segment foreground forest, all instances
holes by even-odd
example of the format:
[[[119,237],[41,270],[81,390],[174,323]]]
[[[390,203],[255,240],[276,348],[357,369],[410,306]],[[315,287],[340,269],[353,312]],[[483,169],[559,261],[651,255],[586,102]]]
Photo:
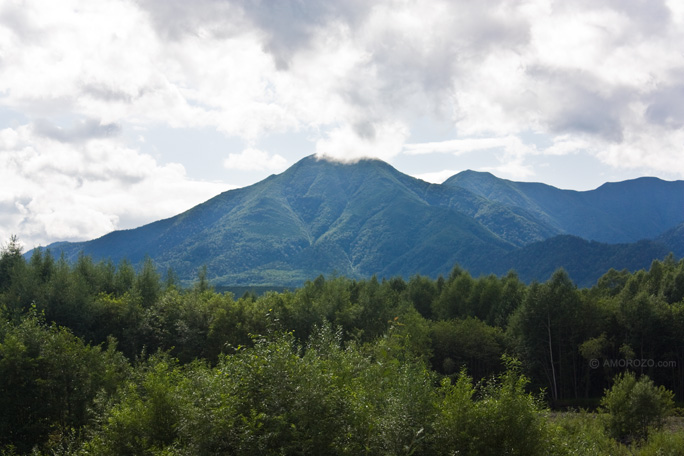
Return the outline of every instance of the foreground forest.
[[[237,297],[214,291],[201,270],[193,288],[181,288],[172,271],[160,274],[150,259],[137,272],[130,263],[95,262],[83,255],[73,265],[39,249],[26,261],[15,238],[0,253],[0,450],[1,454],[163,455],[228,454],[560,454],[684,454],[684,431],[662,426],[664,417],[678,413],[673,404],[684,400],[684,260],[654,261],[647,272],[608,271],[592,288],[578,289],[561,269],[543,283],[524,284],[513,271],[504,276],[474,277],[456,266],[449,276],[358,280],[321,276],[295,290]]]

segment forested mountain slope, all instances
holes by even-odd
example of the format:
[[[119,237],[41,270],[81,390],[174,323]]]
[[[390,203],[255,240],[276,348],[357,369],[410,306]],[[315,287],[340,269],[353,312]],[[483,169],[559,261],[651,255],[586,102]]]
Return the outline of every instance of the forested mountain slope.
[[[161,269],[172,268],[182,280],[192,280],[204,265],[217,285],[263,285],[296,286],[320,274],[342,274],[352,278],[426,275],[434,277],[448,272],[456,263],[476,274],[505,273],[508,268],[520,269],[527,278],[546,277],[550,266],[566,266],[559,258],[568,259],[565,242],[541,243],[544,263],[523,247],[565,234],[611,242],[628,242],[645,237],[653,238],[683,221],[684,183],[648,179],[605,185],[591,192],[571,192],[540,184],[517,183],[500,179],[486,173],[463,172],[439,186],[413,178],[376,159],[347,164],[309,157],[303,159],[284,172],[244,188],[228,191],[179,215],[131,230],[117,231],[88,242],[52,244],[52,252],[74,261],[80,253],[117,262],[125,258],[137,265],[148,255]],[[615,262],[624,246],[605,248],[595,242],[586,247],[592,252],[571,259],[580,270],[584,261],[593,261],[585,277],[574,277],[582,284],[592,283],[607,267],[643,268],[669,248],[660,246],[632,254],[629,261]],[[667,245],[676,245],[676,232],[658,242]]]
[[[680,257],[684,257],[684,223],[682,223],[664,233],[655,240],[660,243],[661,243],[667,247],[675,256]]]
[[[670,251],[664,243],[647,240],[626,244],[608,244],[591,241],[570,235],[560,235],[544,241],[536,242],[506,254],[490,265],[488,272],[502,275],[514,269],[521,279],[528,283],[535,281],[541,282],[545,280],[559,268],[564,268],[574,282],[583,287],[590,287],[596,284],[597,279],[610,269],[635,271],[648,268],[653,259],[664,259]]]
[[[193,277],[202,265],[207,265],[211,275],[219,282],[239,284],[296,284],[321,273],[330,274],[334,272],[356,277],[421,273],[431,275],[447,272],[457,261],[469,266],[513,249],[527,239],[542,239],[552,232],[548,228],[503,206],[459,188],[452,189],[430,184],[403,174],[385,163],[375,160],[366,160],[348,165],[307,157],[285,172],[248,187],[226,192],[180,215],[132,230],[118,231],[89,242],[54,245],[73,260],[82,251],[97,258],[111,257],[115,262],[125,257],[136,264],[148,254],[159,266],[172,268],[183,278]]]
[[[594,190],[581,192],[561,189],[539,183],[516,182],[500,179],[488,173],[465,171],[448,179],[443,185],[464,188],[476,194],[509,207],[525,209],[561,233],[575,235],[586,239],[609,243],[625,243],[654,238],[684,221],[684,181],[664,181],[650,176],[616,183],[607,183]]]

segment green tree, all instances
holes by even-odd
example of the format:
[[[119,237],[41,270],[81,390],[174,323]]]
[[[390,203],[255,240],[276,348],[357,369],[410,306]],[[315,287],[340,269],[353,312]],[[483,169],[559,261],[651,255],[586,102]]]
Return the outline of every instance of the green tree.
[[[31,303],[35,291],[32,286],[30,279],[27,273],[27,265],[22,255],[22,247],[16,236],[11,236],[7,245],[3,246],[0,252],[0,294],[0,305],[4,306],[11,317],[15,318],[23,312]]]
[[[8,244],[2,247],[0,251],[0,291],[7,291],[10,287],[13,279],[17,273],[16,269],[20,266],[23,261],[22,252],[22,247],[15,235],[12,235],[9,240]]]
[[[618,271],[612,268],[601,277],[600,277],[595,288],[598,291],[603,295],[610,296],[615,296],[623,289],[629,278],[630,274],[627,270]]]
[[[503,288],[501,280],[494,275],[489,275],[476,280],[469,297],[468,302],[468,315],[472,315],[483,321],[486,321],[491,324],[490,317],[498,306],[502,299]]]
[[[501,288],[499,299],[492,302],[486,321],[489,325],[496,326],[503,328],[507,326],[510,315],[518,308],[520,307],[524,299],[527,287],[518,277],[514,271],[509,271],[506,276],[502,279],[502,290]]]
[[[529,381],[520,371],[520,364],[516,361],[505,357],[506,371],[491,381],[474,386],[471,379],[463,369],[454,384],[444,379],[440,389],[441,402],[438,407],[439,412],[434,425],[435,429],[431,439],[431,454],[448,455],[458,454],[479,455],[542,455],[553,454],[553,449],[551,444],[552,430],[543,415],[544,409],[539,397],[529,394],[526,390]]]
[[[469,301],[475,281],[467,272],[463,271],[459,268],[454,268],[440,295],[434,303],[432,311],[436,319],[445,320],[456,318],[464,318],[468,316],[474,316],[474,310],[469,306]]]
[[[178,427],[184,404],[180,390],[185,380],[176,361],[163,354],[157,354],[140,364],[130,379],[122,383],[115,400],[104,402],[97,421],[101,425],[90,441],[85,444],[84,453],[102,455],[128,455],[159,454],[171,446],[178,436]]]
[[[459,372],[463,367],[467,367],[474,378],[479,379],[498,373],[502,368],[500,360],[504,350],[502,331],[498,328],[491,327],[475,318],[471,317],[463,320],[454,320],[434,322],[432,326],[430,335],[433,353],[432,366],[438,372],[448,375],[453,375]]]
[[[198,281],[195,285],[195,289],[198,293],[202,293],[206,291],[210,291],[212,288],[208,276],[208,270],[206,264],[199,269],[198,274]]]
[[[121,295],[131,291],[134,285],[136,275],[135,270],[132,265],[127,259],[123,259],[118,265],[114,280],[116,294]]]
[[[416,275],[409,280],[407,292],[410,300],[414,307],[424,318],[432,318],[432,305],[437,296],[437,287],[434,281],[433,281],[427,277]]]
[[[526,364],[535,379],[545,379],[550,396],[554,401],[566,397],[579,397],[579,387],[583,363],[577,349],[579,345],[585,338],[586,329],[581,318],[583,307],[581,296],[565,271],[561,269],[556,271],[548,282],[530,286],[523,304],[512,317],[509,323],[508,331],[519,354]]]
[[[602,410],[608,415],[606,425],[609,432],[614,438],[625,441],[629,441],[633,439],[642,440],[647,438],[651,427],[657,429],[662,426],[666,417],[672,412],[674,404],[673,399],[673,393],[662,386],[655,386],[652,380],[645,376],[638,378],[631,372],[626,372],[615,377],[613,386],[607,391],[601,401]]]
[[[105,353],[98,347],[88,346],[66,329],[55,326],[45,326],[35,312],[30,312],[15,324],[4,322],[0,327],[0,417],[0,448],[11,445],[21,452],[27,452],[36,445],[45,448],[65,438],[75,429],[79,429],[90,420],[89,408],[99,390],[111,394],[123,377],[127,375],[126,364],[122,356],[115,351],[113,342]]]
[[[156,267],[150,257],[146,257],[139,275],[138,273],[135,280],[134,290],[138,296],[140,296],[142,306],[145,308],[152,306],[159,298],[161,291],[161,279]]]

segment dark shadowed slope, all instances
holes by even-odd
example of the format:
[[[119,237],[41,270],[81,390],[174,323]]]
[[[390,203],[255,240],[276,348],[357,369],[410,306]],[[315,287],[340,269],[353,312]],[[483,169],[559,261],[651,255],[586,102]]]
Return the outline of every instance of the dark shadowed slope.
[[[564,268],[572,280],[579,286],[590,287],[611,268],[618,270],[626,269],[633,272],[640,269],[648,269],[654,259],[663,260],[670,251],[663,243],[646,240],[625,244],[609,244],[590,241],[572,235],[560,235],[544,241],[536,242],[506,254],[490,265],[490,272],[501,276],[510,270],[515,270],[523,281],[528,282],[536,281],[543,282],[549,279],[558,268]]]
[[[677,257],[684,257],[684,223],[682,223],[664,233],[655,240],[662,244]]]

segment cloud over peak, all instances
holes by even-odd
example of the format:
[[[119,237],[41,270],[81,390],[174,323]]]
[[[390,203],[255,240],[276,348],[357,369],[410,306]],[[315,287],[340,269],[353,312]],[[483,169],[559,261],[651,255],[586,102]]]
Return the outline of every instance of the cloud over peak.
[[[515,134],[533,127],[554,135],[581,133],[607,143],[624,141],[623,129],[636,127],[630,119],[640,114],[639,122],[663,124],[668,131],[681,128],[677,101],[683,93],[675,75],[684,71],[684,63],[677,46],[684,34],[680,16],[665,2],[497,2],[395,1],[369,2],[283,1],[270,4],[243,0],[160,1],[72,0],[46,8],[10,2],[1,7],[0,45],[5,59],[14,63],[2,69],[3,104],[30,109],[41,118],[60,106],[106,124],[163,122],[178,127],[209,127],[253,141],[266,132],[322,128],[321,141],[346,143],[364,140],[364,125],[410,124],[418,117],[430,116],[439,122],[451,123],[464,135]],[[647,108],[641,113],[634,111],[639,103]],[[342,138],[341,129],[356,138]]]

